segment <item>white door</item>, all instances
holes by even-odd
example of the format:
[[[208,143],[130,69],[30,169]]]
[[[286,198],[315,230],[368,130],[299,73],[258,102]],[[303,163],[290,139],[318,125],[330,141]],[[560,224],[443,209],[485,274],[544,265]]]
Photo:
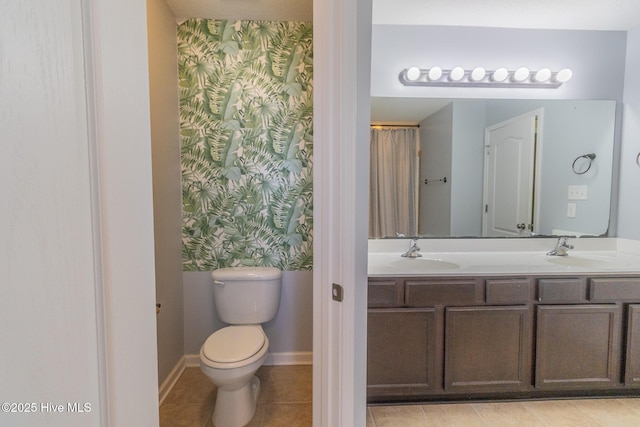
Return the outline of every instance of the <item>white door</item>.
[[[536,110],[489,127],[485,131],[485,170],[484,195],[483,236],[490,237],[513,237],[530,235],[534,227],[534,187],[537,132],[541,110]]]

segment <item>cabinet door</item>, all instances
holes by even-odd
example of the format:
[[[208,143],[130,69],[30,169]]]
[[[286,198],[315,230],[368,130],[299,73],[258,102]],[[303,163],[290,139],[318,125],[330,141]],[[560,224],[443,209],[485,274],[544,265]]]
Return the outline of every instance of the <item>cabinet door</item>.
[[[409,399],[413,396],[423,395],[434,387],[436,378],[435,371],[436,316],[433,307],[423,309],[372,309],[368,310],[367,392],[369,401],[391,399],[396,400]]]
[[[535,387],[542,389],[582,389],[620,385],[620,344],[621,324],[620,319],[621,307],[617,305],[597,305],[578,305],[538,306],[537,317],[536,364]]]
[[[516,391],[525,389],[531,385],[531,360],[532,346],[530,313],[527,306],[511,306],[497,307],[486,306],[482,307],[459,307],[446,309],[445,332],[445,379],[444,384],[447,391],[471,392],[476,391]]]
[[[625,384],[629,386],[640,387],[640,304],[629,305],[628,318],[627,341],[626,363],[625,376]]]

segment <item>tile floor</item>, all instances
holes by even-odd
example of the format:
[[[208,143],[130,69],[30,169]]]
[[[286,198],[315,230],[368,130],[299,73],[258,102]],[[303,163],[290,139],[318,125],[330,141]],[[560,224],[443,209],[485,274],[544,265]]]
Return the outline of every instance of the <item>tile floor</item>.
[[[261,390],[255,415],[248,427],[310,427],[312,423],[312,367],[308,365],[297,365],[293,366],[262,366],[257,373],[261,381]],[[160,427],[214,427],[211,420],[217,389],[198,367],[186,369],[160,407]]]
[[[534,427],[640,427],[640,398],[527,401],[484,403],[436,404],[389,406],[370,406],[367,410],[367,427]],[[261,392],[255,417],[249,427],[310,427],[312,423],[312,366],[291,366],[262,366],[257,374],[261,381]],[[160,427],[213,427],[211,419],[217,389],[197,367],[186,369],[160,407]]]
[[[372,406],[368,408],[367,421],[368,427],[476,427],[636,427],[640,426],[640,398],[620,398],[612,399],[560,400],[487,403],[438,404],[397,406]]]

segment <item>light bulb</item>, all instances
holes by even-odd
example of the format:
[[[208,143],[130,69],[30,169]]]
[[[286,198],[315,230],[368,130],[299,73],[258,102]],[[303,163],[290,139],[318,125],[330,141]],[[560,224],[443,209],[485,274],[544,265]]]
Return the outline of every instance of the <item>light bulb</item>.
[[[566,82],[572,78],[572,71],[569,69],[563,69],[556,74],[555,79],[557,81],[561,83],[565,83]]]
[[[410,67],[406,72],[406,76],[407,80],[411,81],[415,81],[420,77],[421,73],[420,69],[417,67]]]
[[[536,72],[535,77],[534,75],[534,80],[541,83],[547,81],[551,76],[551,71],[547,68],[542,68]]]
[[[525,67],[521,67],[514,72],[513,76],[513,80],[517,82],[522,82],[526,80],[529,77],[530,73],[529,69]]]
[[[507,69],[503,68],[498,68],[493,72],[492,76],[492,80],[495,82],[502,82],[508,77],[508,73]]]
[[[485,77],[486,73],[485,69],[481,67],[476,67],[472,72],[470,78],[474,81],[479,81],[483,79]]]
[[[450,71],[449,75],[449,79],[452,81],[460,81],[464,76],[465,72],[463,68],[461,67],[455,67]]]
[[[430,81],[434,81],[440,79],[442,76],[443,72],[441,68],[439,67],[433,67],[429,70],[428,74],[428,78]]]

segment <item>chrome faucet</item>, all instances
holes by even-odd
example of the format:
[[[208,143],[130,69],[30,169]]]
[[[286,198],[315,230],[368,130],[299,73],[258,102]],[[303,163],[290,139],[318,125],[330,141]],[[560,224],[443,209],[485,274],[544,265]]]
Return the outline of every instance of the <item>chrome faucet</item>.
[[[547,253],[547,255],[552,256],[566,256],[568,255],[567,251],[574,248],[574,246],[569,244],[568,243],[568,238],[566,237],[560,237],[557,242],[555,248],[551,251]]]
[[[423,257],[421,256],[423,255],[418,252],[422,249],[418,246],[417,242],[418,243],[417,239],[412,239],[410,248],[404,253],[400,256],[405,257],[412,258]]]

